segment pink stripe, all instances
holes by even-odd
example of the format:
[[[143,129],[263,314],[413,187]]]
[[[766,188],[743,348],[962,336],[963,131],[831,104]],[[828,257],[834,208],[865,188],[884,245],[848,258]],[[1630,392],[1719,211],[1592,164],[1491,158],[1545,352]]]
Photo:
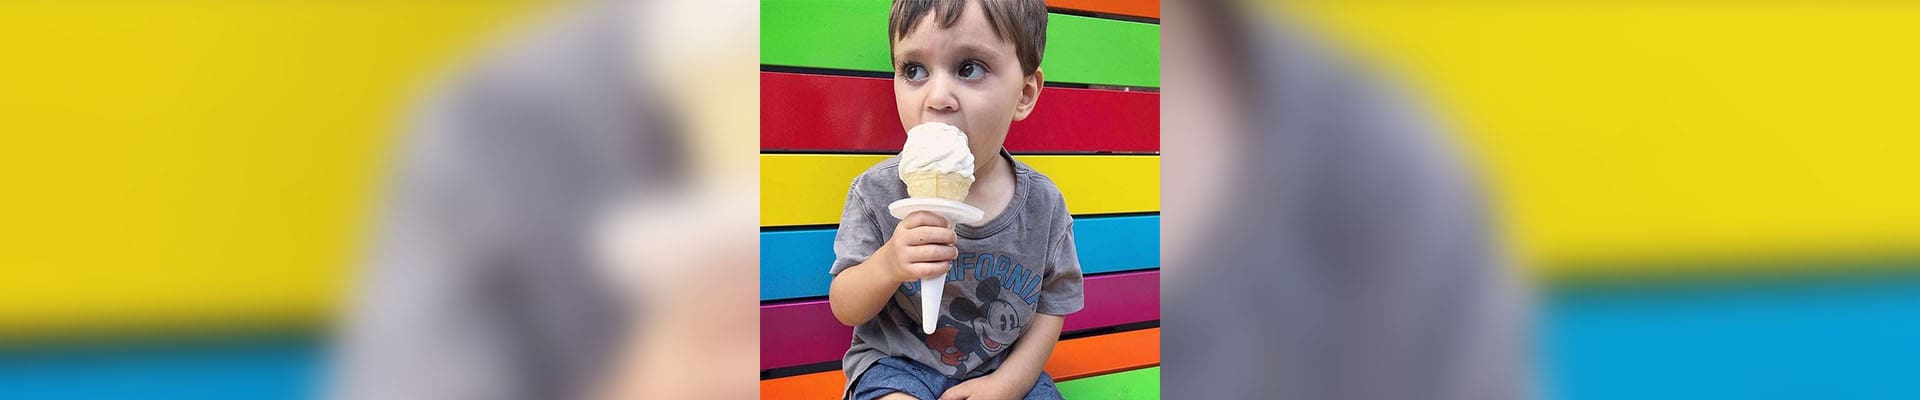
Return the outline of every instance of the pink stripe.
[[[842,325],[834,317],[826,299],[800,302],[762,305],[760,328],[761,369],[768,369],[832,361],[842,358],[851,341],[852,328]],[[1071,331],[1104,327],[1159,319],[1159,270],[1153,270],[1092,276],[1085,279],[1086,307],[1066,317],[1064,331]]]

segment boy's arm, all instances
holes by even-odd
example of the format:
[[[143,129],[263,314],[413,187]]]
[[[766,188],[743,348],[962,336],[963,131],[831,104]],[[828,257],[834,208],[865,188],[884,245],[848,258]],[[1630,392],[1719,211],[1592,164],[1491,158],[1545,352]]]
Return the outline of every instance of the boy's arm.
[[[829,297],[830,306],[836,318],[845,325],[854,326],[864,323],[877,315],[901,281],[896,281],[881,260],[893,260],[890,247],[883,245],[866,261],[848,268],[835,275],[831,283]]]
[[[838,272],[831,283],[829,297],[830,306],[836,318],[845,325],[854,326],[864,323],[877,315],[901,283],[944,273],[950,268],[949,261],[957,257],[958,252],[952,245],[956,238],[944,219],[927,212],[917,212],[908,216],[897,225],[891,239],[881,245],[863,261]]]
[[[964,382],[950,389],[941,395],[941,400],[958,399],[1018,399],[1024,397],[1035,384],[1058,339],[1063,326],[1064,317],[1036,312],[1027,329],[1010,349],[1006,359],[996,371],[987,375]]]

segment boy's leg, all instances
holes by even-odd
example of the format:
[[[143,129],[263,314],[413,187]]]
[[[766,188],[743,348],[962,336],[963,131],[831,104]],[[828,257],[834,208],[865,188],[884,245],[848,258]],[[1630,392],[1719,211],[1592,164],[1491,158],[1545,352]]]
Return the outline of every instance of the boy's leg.
[[[912,399],[929,400],[937,399],[941,393],[951,386],[948,379],[939,373],[908,359],[897,357],[888,357],[880,360],[864,371],[852,387],[851,398],[855,400],[889,400],[900,399],[902,394]]]
[[[1059,400],[1063,399],[1057,388],[1053,379],[1047,373],[1043,372],[1036,380],[1035,384],[1031,390],[1025,395],[1023,399],[1028,400]]]

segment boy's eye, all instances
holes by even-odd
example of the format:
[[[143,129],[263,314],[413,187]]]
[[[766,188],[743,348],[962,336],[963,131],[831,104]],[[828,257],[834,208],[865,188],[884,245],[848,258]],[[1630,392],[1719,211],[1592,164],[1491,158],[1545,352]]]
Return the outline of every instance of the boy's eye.
[[[901,68],[900,74],[907,80],[915,82],[922,81],[928,78],[928,74],[926,68],[918,64],[908,64]]]
[[[972,80],[981,78],[988,72],[985,65],[975,60],[968,60],[960,65],[957,71],[958,76],[964,79]]]

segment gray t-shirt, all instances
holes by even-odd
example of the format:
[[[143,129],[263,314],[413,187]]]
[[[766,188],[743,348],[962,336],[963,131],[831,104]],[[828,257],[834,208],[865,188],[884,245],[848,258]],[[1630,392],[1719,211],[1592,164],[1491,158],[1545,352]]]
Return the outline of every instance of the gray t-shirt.
[[[921,331],[918,281],[903,283],[876,317],[856,327],[852,344],[842,363],[850,384],[878,359],[895,356],[912,359],[957,380],[977,377],[997,369],[1015,340],[1020,337],[1036,312],[1063,316],[1083,308],[1082,275],[1072,237],[1072,220],[1058,189],[1048,177],[1015,160],[1015,190],[1005,212],[984,223],[956,226],[958,255],[947,275],[940,319],[932,336]],[[836,258],[829,272],[836,274],[865,260],[889,239],[900,220],[891,216],[886,206],[907,196],[904,183],[897,177],[897,156],[869,168],[852,182],[834,245]],[[999,156],[1012,161],[1011,156],[1004,152]]]

